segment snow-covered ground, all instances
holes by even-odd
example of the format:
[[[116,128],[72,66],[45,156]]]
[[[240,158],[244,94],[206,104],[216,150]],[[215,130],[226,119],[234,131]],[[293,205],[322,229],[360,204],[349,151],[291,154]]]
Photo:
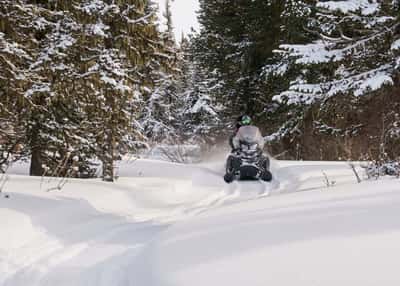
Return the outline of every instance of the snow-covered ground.
[[[273,161],[274,182],[267,184],[256,182],[243,182],[227,185],[222,181],[223,161],[215,161],[205,165],[184,165],[148,160],[140,160],[132,162],[123,162],[119,169],[120,178],[114,184],[93,180],[69,180],[61,191],[49,190],[58,184],[58,179],[28,178],[20,167],[14,168],[0,198],[0,285],[4,286],[121,285],[149,286],[242,285],[399,285],[400,279],[397,269],[397,261],[400,256],[400,221],[400,179],[383,179],[358,183],[347,163]]]

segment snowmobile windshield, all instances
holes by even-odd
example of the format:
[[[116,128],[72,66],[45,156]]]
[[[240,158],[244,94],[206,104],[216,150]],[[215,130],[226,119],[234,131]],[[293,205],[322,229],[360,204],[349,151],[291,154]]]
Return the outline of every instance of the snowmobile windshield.
[[[245,142],[251,144],[258,144],[258,147],[262,149],[264,146],[264,140],[258,127],[254,126],[242,126],[238,131],[236,136],[238,141],[241,142]]]

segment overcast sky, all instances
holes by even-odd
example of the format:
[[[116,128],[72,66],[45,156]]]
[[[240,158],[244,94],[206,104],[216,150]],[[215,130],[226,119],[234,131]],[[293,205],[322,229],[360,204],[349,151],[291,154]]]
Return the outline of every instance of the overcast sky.
[[[197,11],[199,8],[198,0],[175,0],[171,3],[173,20],[173,24],[175,31],[176,38],[179,42],[182,32],[186,34],[190,32],[191,26],[197,31],[199,26],[198,24],[195,11]],[[154,0],[159,3],[160,9],[160,14],[165,8],[165,0]],[[164,22],[164,20],[161,21]]]

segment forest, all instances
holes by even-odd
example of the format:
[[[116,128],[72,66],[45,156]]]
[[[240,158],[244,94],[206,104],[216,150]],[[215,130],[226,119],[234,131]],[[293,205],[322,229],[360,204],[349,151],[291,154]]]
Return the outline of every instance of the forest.
[[[115,163],[127,154],[135,154],[156,144],[200,146],[203,151],[217,144],[226,144],[237,117],[242,114],[249,114],[265,134],[266,148],[273,158],[296,160],[373,160],[385,163],[400,158],[400,2],[395,0],[325,1],[271,0],[200,0],[198,15],[200,30],[187,35],[178,42],[174,36],[169,0],[165,2],[166,29],[160,29],[156,3],[150,0],[1,0],[0,5],[0,166],[3,173],[12,162],[26,160],[30,161],[30,176],[94,177],[97,166],[101,164],[103,181],[114,181]]]

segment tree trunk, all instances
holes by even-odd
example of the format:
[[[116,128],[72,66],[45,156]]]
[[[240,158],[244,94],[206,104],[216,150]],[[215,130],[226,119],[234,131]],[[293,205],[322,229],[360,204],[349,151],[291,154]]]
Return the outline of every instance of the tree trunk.
[[[113,160],[110,160],[107,155],[107,159],[106,157],[104,161],[103,159],[103,181],[109,182],[113,182],[114,180],[114,174]]]
[[[107,145],[105,149],[106,149],[103,160],[103,181],[112,182],[114,181],[114,140],[112,132],[109,132],[112,134],[109,134],[107,140],[106,138],[106,143]]]
[[[42,176],[43,174],[42,160],[41,151],[40,145],[38,141],[38,133],[39,132],[35,131],[31,139],[31,148],[32,152],[31,157],[30,172],[30,176]]]

